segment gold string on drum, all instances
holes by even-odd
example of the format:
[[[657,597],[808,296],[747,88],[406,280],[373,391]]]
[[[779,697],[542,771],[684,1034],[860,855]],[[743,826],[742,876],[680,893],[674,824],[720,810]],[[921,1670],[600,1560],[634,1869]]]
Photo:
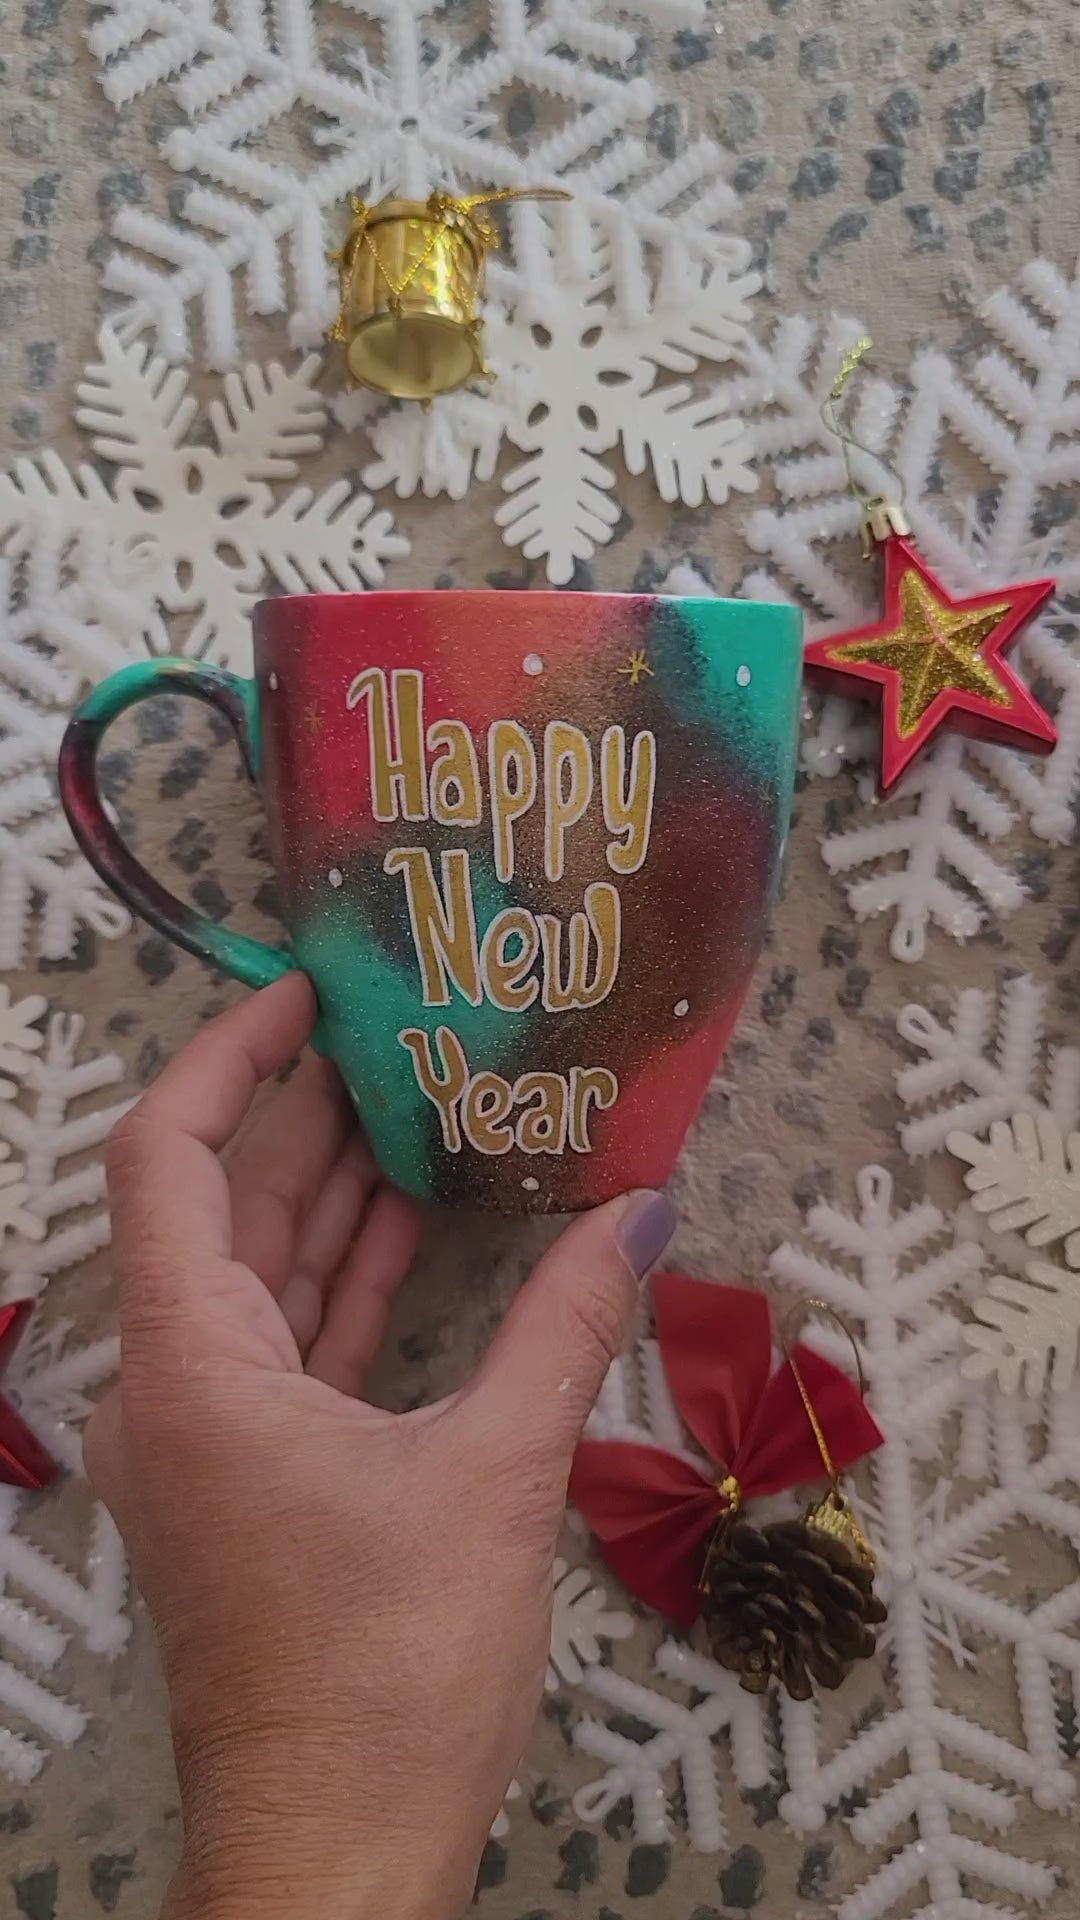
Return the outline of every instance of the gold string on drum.
[[[390,198],[372,207],[355,196],[350,202],[353,220],[340,251],[333,256],[339,268],[340,310],[329,337],[343,344],[350,381],[396,398],[427,401],[485,374],[481,308],[487,254],[500,240],[488,207],[519,199],[568,200],[570,194],[553,188],[494,190],[460,198],[436,191],[426,201]]]

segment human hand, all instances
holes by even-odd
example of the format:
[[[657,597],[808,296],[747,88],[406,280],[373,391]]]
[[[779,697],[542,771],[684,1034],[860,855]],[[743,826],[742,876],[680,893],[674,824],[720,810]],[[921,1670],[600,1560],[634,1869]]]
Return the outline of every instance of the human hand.
[[[662,1252],[675,1220],[663,1196],[638,1192],[576,1220],[538,1263],[470,1383],[441,1403],[398,1416],[364,1403],[363,1385],[418,1235],[414,1206],[381,1180],[331,1067],[307,1057],[225,1170],[220,1159],[260,1085],[303,1047],[315,1013],[304,977],[292,974],[204,1029],[113,1134],[110,1171],[123,1349],[121,1384],[86,1431],[87,1471],[124,1532],[158,1634],[169,1693],[185,1830],[183,1859],[164,1912],[174,1920],[457,1920],[470,1901],[483,1842],[526,1742],[541,1694],[550,1626],[553,1560],[573,1450],[610,1360],[620,1350],[640,1279]]]

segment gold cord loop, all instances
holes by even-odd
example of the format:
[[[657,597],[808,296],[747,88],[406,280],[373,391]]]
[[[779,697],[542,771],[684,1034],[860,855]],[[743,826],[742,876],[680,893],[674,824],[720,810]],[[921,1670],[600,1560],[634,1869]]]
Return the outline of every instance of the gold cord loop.
[[[867,1569],[873,1571],[875,1563],[874,1551],[858,1521],[840,1484],[839,1477],[825,1434],[794,1353],[795,1337],[814,1311],[824,1314],[839,1328],[850,1344],[855,1361],[860,1398],[866,1399],[866,1383],[861,1351],[852,1330],[841,1314],[820,1299],[812,1298],[795,1306],[786,1317],[781,1328],[781,1344],[814,1436],[830,1486],[826,1495],[809,1510],[805,1520],[809,1526],[847,1546]]]
[[[780,1334],[781,1345],[794,1379],[815,1438],[825,1471],[834,1489],[838,1488],[838,1476],[825,1435],[794,1353],[797,1334],[815,1311],[824,1314],[840,1329],[850,1344],[856,1365],[859,1392],[861,1399],[866,1399],[866,1383],[861,1353],[854,1335],[841,1314],[820,1299],[814,1298],[794,1306],[783,1321]]]
[[[902,476],[879,454],[854,437],[841,422],[837,408],[853,375],[873,349],[870,335],[864,335],[843,353],[830,391],[820,408],[820,416],[827,429],[839,442],[848,488],[862,510],[863,554],[871,553],[874,544],[894,533],[906,536],[912,531],[905,512],[907,489]],[[895,493],[868,493],[858,479],[851,456],[853,451],[861,453],[874,462],[895,486]]]

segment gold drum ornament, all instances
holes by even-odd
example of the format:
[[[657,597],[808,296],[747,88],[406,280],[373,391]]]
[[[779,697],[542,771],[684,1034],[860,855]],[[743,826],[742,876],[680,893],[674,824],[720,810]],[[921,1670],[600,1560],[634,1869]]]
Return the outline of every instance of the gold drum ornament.
[[[506,190],[458,198],[436,191],[427,201],[393,198],[371,207],[355,196],[350,203],[354,218],[336,260],[339,269],[340,311],[329,338],[343,343],[350,381],[396,398],[428,401],[485,373],[480,310],[487,252],[498,244],[498,233],[485,208],[497,202],[522,198],[569,199],[569,194],[554,189]]]

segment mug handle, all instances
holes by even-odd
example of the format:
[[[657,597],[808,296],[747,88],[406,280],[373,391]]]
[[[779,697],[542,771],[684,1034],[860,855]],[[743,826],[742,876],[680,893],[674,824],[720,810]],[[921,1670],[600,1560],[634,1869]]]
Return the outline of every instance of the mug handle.
[[[98,783],[97,758],[105,733],[114,720],[140,701],[169,691],[199,700],[223,714],[235,735],[248,777],[258,779],[261,756],[259,707],[257,683],[200,661],[166,657],[136,663],[111,675],[83,700],[67,726],[60,750],[58,776],[61,801],[79,847],[96,872],[141,918],[182,948],[254,988],[263,988],[298,966],[291,953],[224,928],[173,895],[149,873],[126,846],[108,814]]]

